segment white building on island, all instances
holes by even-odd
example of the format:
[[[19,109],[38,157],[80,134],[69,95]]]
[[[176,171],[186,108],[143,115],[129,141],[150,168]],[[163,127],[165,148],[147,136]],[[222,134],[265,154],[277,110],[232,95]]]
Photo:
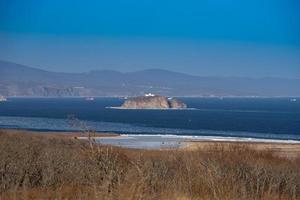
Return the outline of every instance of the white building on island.
[[[146,93],[144,96],[148,97],[152,97],[156,95],[152,93]]]

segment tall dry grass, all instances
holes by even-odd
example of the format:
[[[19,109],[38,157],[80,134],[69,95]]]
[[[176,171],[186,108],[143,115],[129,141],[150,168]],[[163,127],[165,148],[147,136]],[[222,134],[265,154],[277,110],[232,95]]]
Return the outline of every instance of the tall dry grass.
[[[86,142],[57,136],[20,133],[6,133],[2,131],[0,135],[0,199],[98,199],[143,200],[170,199],[185,200],[192,199],[199,200],[214,199],[219,200],[246,199],[269,199],[273,200],[300,199],[300,158],[291,160],[274,156],[271,152],[253,151],[241,145],[232,145],[225,148],[221,145],[212,146],[208,151],[197,150],[193,151],[156,151],[128,150],[101,146]]]

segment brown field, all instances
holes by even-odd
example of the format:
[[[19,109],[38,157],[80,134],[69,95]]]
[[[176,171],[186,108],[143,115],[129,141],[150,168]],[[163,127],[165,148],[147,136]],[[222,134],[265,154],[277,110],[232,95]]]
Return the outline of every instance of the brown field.
[[[264,144],[265,146],[257,144],[221,143],[204,142],[195,144],[185,149],[171,150],[134,150],[101,146],[90,142],[73,139],[76,135],[67,138],[68,134],[41,134],[24,131],[13,131],[1,130],[0,135],[0,200],[25,199],[54,199],[61,200],[65,199],[120,200],[206,200],[210,199],[223,200],[240,200],[264,199],[277,200],[300,199],[300,158],[298,146]]]
[[[18,130],[10,129],[0,129],[0,131],[11,134],[16,134],[16,135],[25,133],[28,134],[41,136],[39,135],[46,135],[49,137],[57,137],[55,136],[71,138],[82,137],[82,136],[86,137],[90,136],[91,137],[115,137],[120,135],[116,133],[110,133],[105,132],[105,133],[91,131],[89,132],[72,132],[62,131],[64,132],[52,131],[43,132],[37,131]]]
[[[299,156],[300,154],[300,143],[278,143],[258,142],[230,142],[224,141],[220,142],[208,141],[190,141],[192,142],[187,142],[186,146],[182,148],[183,150],[192,151],[201,149],[203,151],[210,150],[209,146],[217,145],[221,146],[220,145],[224,148],[228,148],[235,144],[241,145],[253,150],[260,151],[269,151],[273,153],[275,155],[282,157],[294,158]]]

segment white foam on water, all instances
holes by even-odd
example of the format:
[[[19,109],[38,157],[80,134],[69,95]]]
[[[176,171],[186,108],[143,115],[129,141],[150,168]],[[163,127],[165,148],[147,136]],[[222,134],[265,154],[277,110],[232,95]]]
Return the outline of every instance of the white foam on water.
[[[296,140],[292,140],[274,139],[270,139],[254,138],[234,137],[211,136],[193,136],[189,135],[185,136],[181,135],[160,135],[142,134],[121,134],[121,136],[130,138],[134,137],[136,138],[140,137],[165,138],[172,139],[172,138],[176,139],[176,138],[185,140],[196,141],[218,141],[237,142],[252,142],[271,143],[287,143],[300,144],[300,141]]]

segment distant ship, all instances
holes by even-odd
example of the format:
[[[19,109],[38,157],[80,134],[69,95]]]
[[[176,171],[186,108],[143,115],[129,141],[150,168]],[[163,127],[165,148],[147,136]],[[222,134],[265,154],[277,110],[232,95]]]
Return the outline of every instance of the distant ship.
[[[294,98],[295,99],[290,99],[291,102],[296,102],[298,100]]]
[[[94,97],[86,97],[86,99],[84,100],[89,101],[94,101]]]
[[[0,96],[0,102],[3,102],[8,100],[3,96]]]

